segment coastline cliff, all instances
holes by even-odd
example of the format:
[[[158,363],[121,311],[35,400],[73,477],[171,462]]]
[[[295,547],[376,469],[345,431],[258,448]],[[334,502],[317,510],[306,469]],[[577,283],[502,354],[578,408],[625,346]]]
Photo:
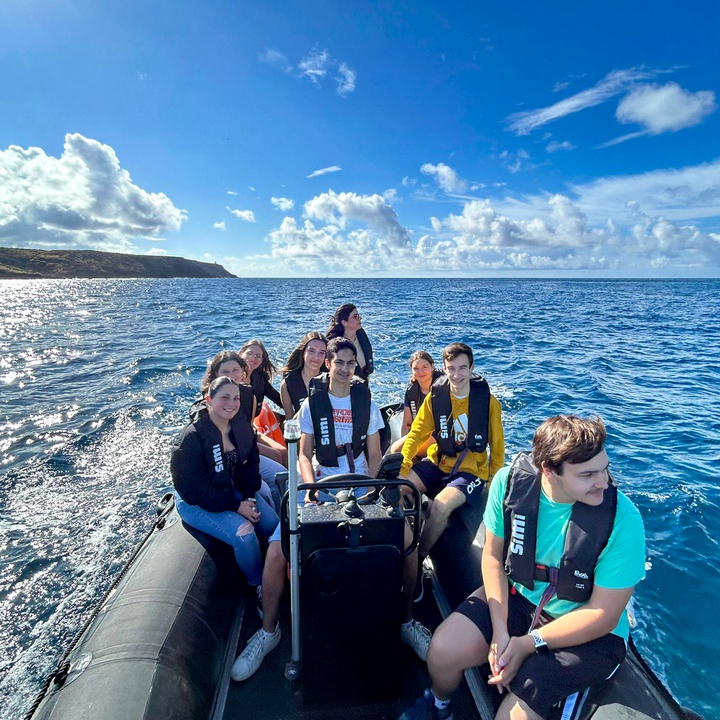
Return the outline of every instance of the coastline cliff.
[[[19,279],[48,278],[58,279],[81,278],[232,278],[236,277],[219,264],[196,261],[180,257],[137,255],[84,250],[37,250],[0,247],[0,279]]]

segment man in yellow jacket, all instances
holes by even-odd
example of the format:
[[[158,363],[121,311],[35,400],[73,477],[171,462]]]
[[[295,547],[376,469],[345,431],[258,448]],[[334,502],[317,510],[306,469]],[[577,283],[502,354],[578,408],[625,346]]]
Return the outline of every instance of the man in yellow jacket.
[[[473,374],[473,350],[465,343],[453,343],[444,349],[442,354],[445,376],[435,382],[420,408],[403,446],[403,464],[401,474],[409,480],[423,493],[433,499],[429,517],[423,527],[420,544],[420,556],[425,557],[447,526],[451,513],[466,503],[474,504],[481,501],[483,487],[504,464],[504,434],[501,417],[501,405],[490,392],[487,382],[482,378]],[[428,448],[426,459],[412,465],[418,448],[432,436],[435,442]]]

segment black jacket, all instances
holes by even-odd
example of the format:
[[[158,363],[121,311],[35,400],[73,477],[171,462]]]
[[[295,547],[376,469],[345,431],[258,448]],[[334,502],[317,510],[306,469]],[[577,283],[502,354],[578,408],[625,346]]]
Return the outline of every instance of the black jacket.
[[[263,400],[266,397],[282,409],[282,403],[279,391],[268,381],[266,377],[260,369],[258,369],[250,375],[250,383],[257,401],[256,415],[260,413]]]
[[[235,495],[236,489],[244,499],[252,496],[260,489],[259,455],[254,432],[244,416],[237,414],[231,424],[232,439],[239,456],[232,478],[229,472],[225,454],[222,450],[222,434],[210,418],[206,409],[198,407],[194,420],[183,429],[176,441],[171,458],[171,473],[174,485],[179,495],[189,504],[197,505],[210,512],[236,511],[240,502]]]

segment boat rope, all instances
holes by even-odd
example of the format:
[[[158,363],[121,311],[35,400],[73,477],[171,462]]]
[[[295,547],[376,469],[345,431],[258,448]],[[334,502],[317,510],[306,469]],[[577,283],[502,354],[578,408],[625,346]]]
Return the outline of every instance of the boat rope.
[[[109,597],[126,574],[148,540],[156,530],[162,530],[166,523],[168,515],[174,505],[172,493],[166,493],[158,503],[157,510],[158,516],[141,542],[124,565],[106,592],[90,614],[65,651],[54,670],[47,676],[43,685],[31,707],[22,720],[30,720],[46,695],[51,684],[61,688],[68,676],[70,669],[69,657],[83,635],[97,616]]]

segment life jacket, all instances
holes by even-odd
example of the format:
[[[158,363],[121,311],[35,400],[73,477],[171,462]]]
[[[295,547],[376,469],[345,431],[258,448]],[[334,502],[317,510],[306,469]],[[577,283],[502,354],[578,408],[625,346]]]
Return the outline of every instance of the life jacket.
[[[413,420],[415,417],[420,407],[426,396],[422,392],[420,385],[416,380],[412,380],[408,385],[405,394],[405,404],[409,407]],[[442,371],[435,369],[432,374],[432,383],[444,375]]]
[[[346,453],[346,449],[336,444],[332,406],[329,397],[329,375],[325,373],[311,379],[308,399],[315,439],[315,454],[319,464],[328,467],[339,466],[338,458]],[[363,380],[353,378],[350,393],[353,430],[352,435],[352,447],[353,459],[358,458],[365,448],[370,418],[370,406],[371,396],[368,386]]]
[[[290,397],[294,413],[298,412],[302,403],[308,397],[308,390],[302,377],[302,368],[287,372],[284,378],[286,388]]]
[[[260,433],[274,440],[279,443],[284,447],[285,443],[284,437],[277,418],[274,413],[267,404],[263,402],[260,412],[254,420],[254,424]]]
[[[364,329],[360,328],[356,333],[356,337],[359,343],[365,358],[365,366],[361,370],[361,376],[368,377],[374,370],[373,353],[370,341]]]
[[[470,388],[468,410],[468,428],[467,437],[461,442],[455,442],[449,379],[443,375],[433,383],[431,388],[432,400],[432,409],[435,426],[433,436],[437,444],[441,455],[454,457],[466,449],[472,452],[483,453],[487,446],[489,430],[489,415],[490,395],[489,386],[483,378],[475,376],[470,379]]]
[[[540,472],[533,464],[529,453],[519,453],[514,460],[509,475],[504,503],[504,547],[505,571],[512,580],[534,590],[534,580],[548,581],[548,568],[537,565],[535,561],[539,505],[541,489]],[[600,555],[607,544],[613,529],[617,504],[617,488],[611,477],[610,483],[599,506],[593,506],[580,502],[574,502],[565,537],[563,552],[558,571],[556,594],[559,599],[582,603],[588,602],[592,593],[595,569]]]

